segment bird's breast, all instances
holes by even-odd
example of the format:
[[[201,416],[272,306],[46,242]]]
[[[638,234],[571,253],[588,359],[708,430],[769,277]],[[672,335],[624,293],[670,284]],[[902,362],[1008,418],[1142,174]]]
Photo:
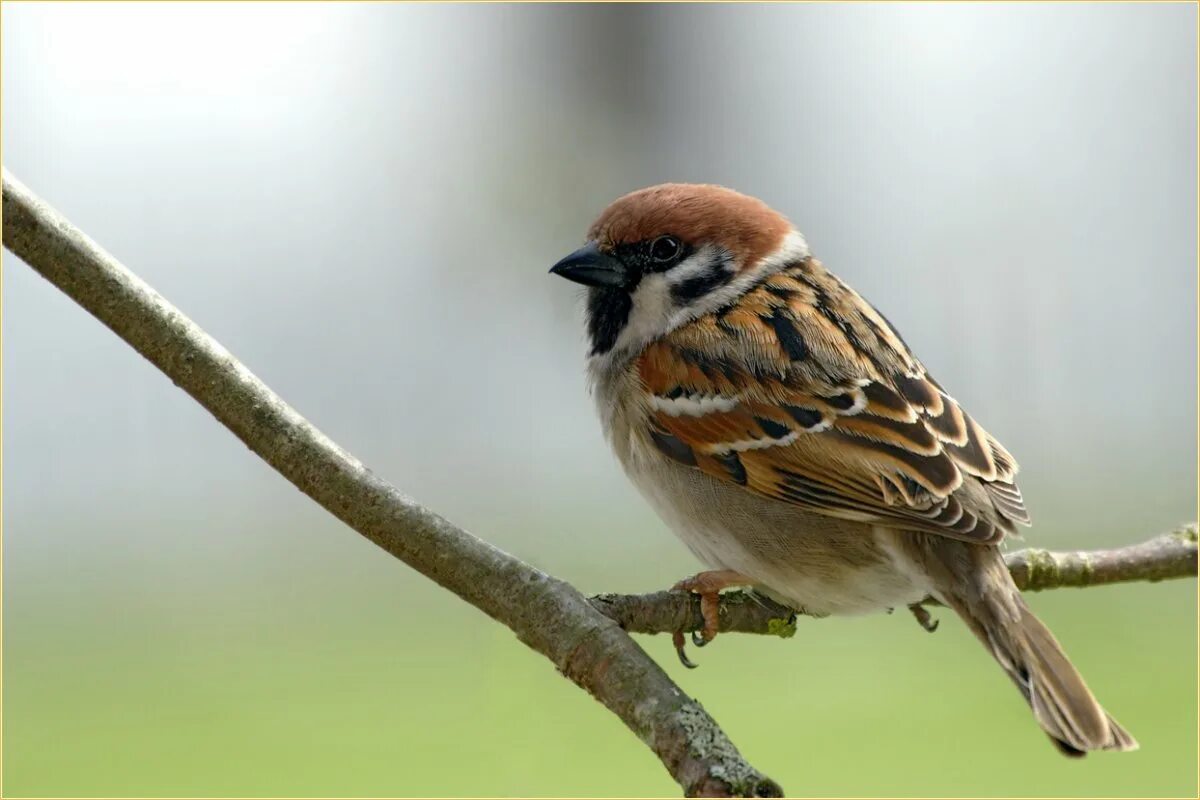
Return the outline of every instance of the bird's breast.
[[[839,519],[758,495],[667,459],[618,414],[614,416],[610,436],[614,449],[631,480],[662,519],[708,569],[732,569],[754,579],[768,593],[783,602],[817,615],[866,613],[907,605],[929,596],[930,585],[906,562],[902,548],[891,546],[894,537],[911,535],[860,522]]]

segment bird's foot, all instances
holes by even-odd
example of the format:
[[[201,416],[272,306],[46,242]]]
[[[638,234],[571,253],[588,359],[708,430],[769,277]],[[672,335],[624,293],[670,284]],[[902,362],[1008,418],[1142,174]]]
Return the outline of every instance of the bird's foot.
[[[933,618],[931,614],[921,604],[913,604],[908,607],[913,615],[924,630],[931,633],[937,630],[939,624],[938,620]]]
[[[717,570],[703,572],[677,582],[672,588],[673,591],[683,591],[699,594],[703,626],[699,631],[692,631],[691,638],[694,645],[702,648],[715,638],[719,629],[719,593],[725,588],[751,585],[755,582],[734,570]],[[673,643],[681,663],[689,669],[698,666],[688,658],[685,648],[685,641],[682,630],[674,632]]]

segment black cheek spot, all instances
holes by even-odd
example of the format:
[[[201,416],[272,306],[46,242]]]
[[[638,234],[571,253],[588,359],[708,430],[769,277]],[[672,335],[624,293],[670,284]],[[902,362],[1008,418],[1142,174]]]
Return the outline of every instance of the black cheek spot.
[[[733,276],[732,272],[720,266],[715,266],[701,274],[686,279],[680,283],[671,287],[672,300],[678,305],[685,305],[706,295],[727,283]]]
[[[767,436],[773,439],[781,439],[792,433],[791,429],[786,425],[770,419],[756,416],[755,421],[762,429]]]
[[[652,441],[659,451],[673,460],[688,466],[696,466],[697,462],[692,448],[684,442],[671,434],[655,430],[651,430]]]
[[[665,395],[666,399],[675,400],[683,396],[684,390],[682,386],[676,386]]]
[[[814,409],[807,408],[789,405],[784,405],[783,409],[791,416],[802,426],[806,429],[812,429],[821,423],[823,419],[822,413]]]
[[[808,349],[806,343],[784,310],[776,308],[771,317],[765,320],[771,324],[784,351],[791,361],[802,361],[808,357]]]

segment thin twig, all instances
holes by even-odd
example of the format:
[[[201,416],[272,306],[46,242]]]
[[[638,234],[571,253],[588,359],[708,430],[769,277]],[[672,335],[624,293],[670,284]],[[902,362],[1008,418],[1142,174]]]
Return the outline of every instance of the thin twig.
[[[523,643],[546,656],[565,675],[610,709],[654,752],[687,795],[736,795],[781,796],[780,786],[749,765],[703,708],[675,685],[666,674],[615,622],[600,613],[574,587],[529,565],[466,532],[402,494],[311,425],[209,335],[5,171],[3,175],[3,244],[137,350],[291,483],[366,538],[510,628]]]
[[[1136,545],[1102,550],[1059,552],[1036,549],[1026,549],[1007,554],[1006,561],[1018,587],[1027,592],[1072,587],[1086,587],[1133,581],[1156,581],[1197,576],[1197,524],[1190,523]],[[593,605],[630,632],[651,634],[699,630],[704,625],[698,597],[677,592],[662,591],[641,595],[603,594],[590,598]],[[720,631],[771,635],[790,637],[796,633],[796,616],[805,614],[749,592],[735,591],[722,595],[719,613]]]
[[[1026,591],[1038,591],[1068,587],[1078,588],[1123,582],[1140,581],[1155,581],[1197,576],[1197,524],[1193,522],[1139,544],[1104,550],[1057,552],[1038,549],[1027,549],[1014,552],[1005,557],[1017,586]]]

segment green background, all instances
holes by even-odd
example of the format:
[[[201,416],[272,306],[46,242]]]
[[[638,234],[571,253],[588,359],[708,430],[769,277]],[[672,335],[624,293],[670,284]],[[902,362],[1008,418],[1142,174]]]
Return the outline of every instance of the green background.
[[[256,562],[191,564],[187,574],[133,577],[119,588],[81,570],[62,585],[10,586],[6,604],[5,795],[671,795],[675,787],[655,758],[619,721],[499,626],[345,530],[274,532],[223,519],[262,546]],[[1195,581],[1045,592],[1032,598],[1034,609],[1052,626],[1103,702],[1140,741],[1141,751],[1066,760],[1051,747],[1007,679],[957,620],[945,617],[937,633],[926,635],[906,613],[847,619],[802,619],[791,640],[731,634],[692,654],[702,666],[690,672],[676,664],[668,636],[640,637],[639,642],[719,721],[743,753],[795,795],[957,795],[1186,796],[1196,793],[1196,646]],[[587,567],[564,560],[555,570],[587,591],[652,589],[692,567],[664,531],[645,532],[658,542],[621,561]],[[549,536],[604,536],[603,524],[530,522]],[[305,550],[308,569],[285,575],[275,563],[274,550]]]

